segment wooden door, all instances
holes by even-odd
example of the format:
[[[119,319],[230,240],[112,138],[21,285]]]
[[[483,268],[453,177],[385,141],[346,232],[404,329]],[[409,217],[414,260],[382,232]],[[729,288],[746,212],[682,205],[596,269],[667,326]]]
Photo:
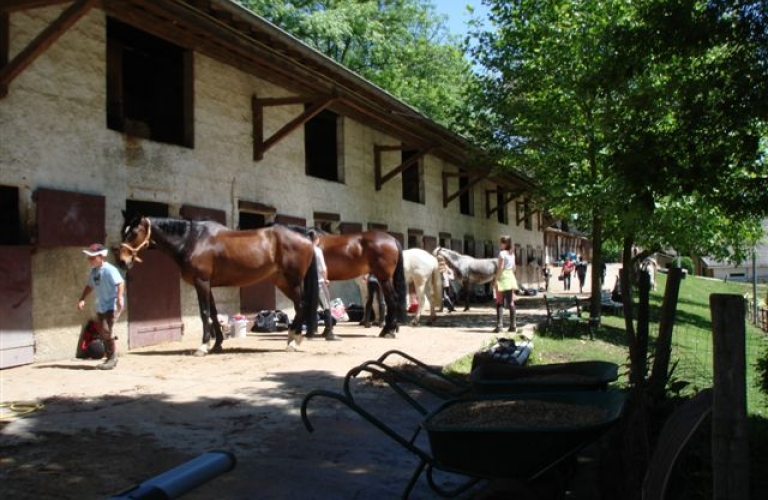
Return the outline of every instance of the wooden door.
[[[253,285],[240,288],[240,312],[246,314],[253,314],[261,310],[267,309],[272,310],[276,308],[276,290],[274,285],[268,280],[263,280]],[[257,229],[266,226],[266,219],[263,215],[245,212],[241,212],[239,216],[240,222],[239,229],[243,230],[248,229]]]
[[[127,289],[129,313],[129,348],[134,348],[181,340],[183,332],[183,324],[181,320],[180,289],[180,271],[174,261],[160,250],[149,249],[142,252],[141,257],[143,262],[135,264],[127,274]]]
[[[128,342],[129,348],[134,348],[180,340],[183,333],[183,323],[181,319],[181,304],[180,293],[181,281],[179,268],[171,258],[161,251],[151,247],[141,252],[142,263],[135,263],[130,271],[126,273],[128,310],[129,311]],[[162,203],[130,200],[126,201],[126,215],[129,221],[136,215],[168,217],[168,206]]]
[[[32,363],[34,359],[34,337],[32,317],[32,299],[31,248],[24,246],[0,246],[0,369]]]

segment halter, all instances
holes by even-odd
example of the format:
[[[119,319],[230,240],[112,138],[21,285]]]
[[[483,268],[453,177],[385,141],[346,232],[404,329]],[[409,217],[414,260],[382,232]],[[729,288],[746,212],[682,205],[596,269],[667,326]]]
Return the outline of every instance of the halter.
[[[132,258],[138,262],[142,262],[141,258],[138,257],[138,252],[150,245],[151,237],[151,221],[145,218],[141,220],[147,220],[147,227],[146,236],[143,242],[138,245],[137,247],[133,247],[125,242],[122,243],[121,246],[131,252]]]

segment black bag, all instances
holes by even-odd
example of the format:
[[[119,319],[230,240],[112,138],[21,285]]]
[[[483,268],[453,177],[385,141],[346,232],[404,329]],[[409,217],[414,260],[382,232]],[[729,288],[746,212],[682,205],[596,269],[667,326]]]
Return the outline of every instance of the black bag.
[[[273,332],[277,331],[277,319],[275,311],[271,310],[262,310],[256,314],[253,326],[251,330],[253,332]]]
[[[286,313],[280,310],[262,310],[257,313],[255,317],[253,326],[251,330],[253,332],[273,332],[287,330],[289,325],[289,319]]]

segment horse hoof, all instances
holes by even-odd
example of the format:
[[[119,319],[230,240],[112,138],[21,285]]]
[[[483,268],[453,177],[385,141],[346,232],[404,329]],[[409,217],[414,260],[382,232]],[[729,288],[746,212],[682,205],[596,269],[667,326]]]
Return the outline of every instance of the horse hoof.
[[[223,349],[224,348],[220,345],[214,345],[210,352],[214,354],[220,354],[224,352]]]
[[[419,326],[419,322],[415,320],[414,320],[410,322],[410,325],[414,327],[418,327]]]
[[[286,348],[286,351],[289,352],[297,352],[297,350],[296,346],[292,345],[288,345]]]
[[[194,352],[194,356],[197,357],[203,357],[207,355],[207,351],[205,350],[199,349]]]
[[[396,333],[393,331],[389,331],[385,332],[381,332],[379,335],[380,338],[395,339],[396,337]]]

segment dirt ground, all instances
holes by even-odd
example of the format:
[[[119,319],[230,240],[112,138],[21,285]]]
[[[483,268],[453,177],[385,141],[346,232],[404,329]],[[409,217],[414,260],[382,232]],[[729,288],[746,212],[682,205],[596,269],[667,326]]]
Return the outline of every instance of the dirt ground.
[[[418,462],[415,455],[343,405],[328,398],[313,398],[307,411],[315,431],[310,434],[301,423],[300,408],[303,398],[314,388],[342,393],[344,376],[351,368],[395,348],[431,365],[444,365],[490,344],[495,314],[490,307],[474,307],[471,311],[439,315],[435,326],[401,327],[398,339],[380,339],[376,328],[366,329],[354,323],[340,323],[335,329],[343,341],[306,340],[297,352],[285,352],[286,333],[248,334],[246,338],[225,340],[225,353],[199,358],[192,356],[200,337],[188,334],[182,342],[138,349],[121,355],[117,369],[105,372],[95,369],[99,362],[75,359],[9,369],[1,372],[0,472],[5,499],[72,499],[107,498],[211,450],[228,450],[237,457],[236,468],[183,496],[189,499],[399,499]],[[386,425],[409,438],[422,417],[388,387],[360,378],[353,383],[356,400]],[[519,305],[519,325],[532,325],[543,319],[544,311]],[[437,498],[422,474],[411,495],[412,499]],[[484,483],[460,498],[489,498],[488,485]],[[460,484],[461,477],[435,474],[448,484]],[[426,439],[421,436],[417,444],[429,451]]]

